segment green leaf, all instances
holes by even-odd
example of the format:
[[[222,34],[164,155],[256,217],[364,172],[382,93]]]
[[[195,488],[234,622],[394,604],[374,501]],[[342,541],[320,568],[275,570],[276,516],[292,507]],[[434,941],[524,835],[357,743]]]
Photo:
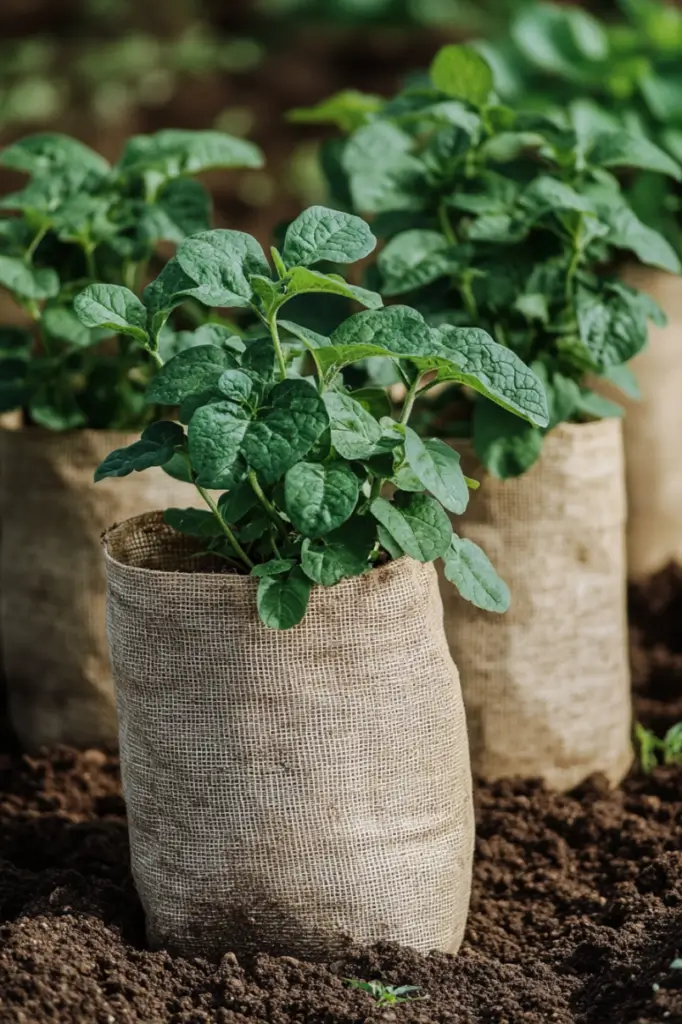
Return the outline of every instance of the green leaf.
[[[311,588],[311,582],[296,565],[288,575],[262,576],[259,582],[257,593],[257,605],[260,618],[266,627],[276,629],[289,629],[301,622],[307,611]]]
[[[44,309],[42,315],[42,328],[51,337],[64,341],[77,348],[86,348],[100,341],[104,332],[93,330],[84,326],[71,307],[65,306],[48,304]]]
[[[175,530],[180,533],[193,536],[206,538],[222,536],[221,526],[215,515],[209,511],[192,508],[181,509],[175,508],[169,508],[164,511],[164,521]]]
[[[378,420],[385,416],[390,416],[392,411],[392,403],[385,389],[377,387],[367,387],[353,391],[350,396],[354,401],[358,403],[372,416]]]
[[[477,456],[492,475],[501,480],[522,475],[536,462],[541,453],[544,436],[541,430],[520,420],[495,404],[479,398],[474,405],[473,426],[473,445]]]
[[[376,525],[368,517],[356,515],[339,528],[315,540],[307,538],[303,541],[301,552],[302,568],[305,574],[314,582],[324,586],[333,586],[345,578],[361,575],[370,570],[371,564],[369,560],[376,541]]]
[[[469,491],[460,464],[460,455],[449,445],[438,439],[422,440],[409,426],[406,430],[405,445],[405,452],[409,466],[425,490],[430,491],[437,500],[448,510],[456,514],[462,514],[468,505]]]
[[[230,524],[238,523],[252,508],[258,504],[258,499],[249,481],[245,480],[221,496],[218,502],[218,506],[222,516]]]
[[[148,341],[147,328],[148,310],[132,291],[120,285],[93,284],[77,295],[74,301],[74,310],[83,325],[89,328],[109,328],[121,334],[129,335],[144,344]]]
[[[187,236],[206,231],[210,228],[212,209],[210,195],[202,184],[190,179],[177,179],[170,182],[163,190],[154,203],[145,209],[140,229],[144,237],[153,243],[167,241],[179,245]]]
[[[304,211],[288,228],[284,241],[283,258],[287,266],[308,266],[321,261],[336,263],[352,263],[370,254],[376,246],[376,241],[369,227],[361,218],[321,206],[312,206]]]
[[[678,181],[682,180],[682,170],[679,164],[666,153],[643,135],[635,135],[622,130],[613,132],[602,132],[597,136],[591,149],[586,156],[590,165],[597,167],[612,167],[639,168],[658,172],[672,177]]]
[[[580,337],[596,367],[601,370],[626,362],[644,348],[648,339],[647,322],[635,296],[623,289],[613,289],[605,295],[593,293],[581,287],[576,294],[576,308]]]
[[[253,389],[253,380],[248,374],[239,369],[228,369],[222,373],[217,383],[218,389],[224,397],[238,403],[244,403],[248,401]]]
[[[41,427],[51,431],[68,431],[77,429],[86,425],[86,418],[73,393],[64,390],[58,383],[49,382],[38,387],[30,396],[27,403],[30,421]]]
[[[535,217],[543,216],[549,212],[562,211],[571,211],[591,214],[595,214],[596,210],[593,202],[562,181],[547,175],[540,175],[525,189],[520,198],[521,205]]]
[[[406,554],[422,562],[430,562],[444,555],[450,543],[452,528],[447,514],[437,501],[425,494],[411,494],[407,500],[399,506],[380,497],[375,499],[370,507],[372,514],[391,535]]]
[[[297,531],[307,537],[316,538],[341,526],[353,513],[359,496],[359,480],[346,463],[338,462],[313,463],[302,462],[290,467],[285,478],[285,508],[291,522]]]
[[[607,221],[609,229],[607,239],[613,245],[633,252],[642,263],[675,273],[679,273],[682,267],[675,251],[667,240],[659,233],[641,222],[631,209],[623,205],[619,208],[610,210]]]
[[[608,366],[602,376],[627,396],[632,399],[637,400],[642,399],[641,391],[634,373],[628,366],[624,365]]]
[[[430,70],[430,76],[435,88],[451,97],[465,100],[477,107],[484,106],[488,101],[493,88],[493,76],[491,68],[481,54],[470,47],[452,44],[443,47],[438,53],[432,63]]]
[[[285,295],[288,299],[300,294],[311,293],[325,293],[339,295],[353,300],[368,308],[375,309],[383,307],[383,300],[379,294],[360,287],[348,284],[341,278],[335,275],[327,275],[311,270],[306,267],[295,267],[289,273],[285,280],[286,284]]]
[[[422,229],[413,229],[400,233],[392,238],[380,253],[377,262],[382,278],[382,295],[389,297],[415,290],[455,271],[457,264],[453,257],[449,244],[440,232]]]
[[[376,122],[367,125],[354,133],[345,146],[342,158],[343,168],[348,175],[354,208],[366,213],[376,213],[400,210],[418,210],[424,207],[424,197],[419,194],[419,184],[424,182],[424,169],[421,161],[410,152],[414,144],[412,138],[396,126],[386,122]]]
[[[381,436],[381,429],[377,421],[356,401],[348,395],[337,391],[328,391],[324,393],[323,399],[328,413],[333,447],[342,458],[352,460],[368,458],[372,455]]]
[[[259,149],[251,143],[222,132],[164,129],[152,135],[131,137],[117,168],[126,175],[139,175],[146,171],[154,171],[158,183],[183,176],[188,176],[212,169],[240,167],[247,168],[259,168],[263,166],[263,158]]]
[[[242,451],[243,442],[250,424],[250,417],[244,409],[231,402],[224,401],[203,405],[195,411],[190,421],[188,431],[189,452],[198,485],[212,489],[228,489],[237,485],[245,476],[246,466]]]
[[[91,171],[99,175],[105,175],[110,169],[108,162],[101,156],[83,144],[68,136],[58,133],[45,132],[33,134],[21,139],[0,151],[0,165],[37,176],[59,175],[62,171],[78,168],[82,176]]]
[[[141,439],[126,447],[111,452],[95,471],[95,483],[107,477],[124,477],[135,471],[140,471],[155,466],[163,466],[171,460],[177,451],[184,446],[185,436],[182,427],[169,421],[160,421],[152,424],[143,431]]]
[[[224,372],[235,367],[234,357],[224,350],[213,345],[198,345],[187,349],[172,358],[160,368],[148,387],[146,398],[147,404],[178,405],[187,397],[217,387]]]
[[[270,267],[261,247],[255,239],[243,232],[218,229],[195,235],[183,242],[178,250],[176,258],[181,269],[198,284],[187,292],[208,306],[249,307],[253,292],[249,279],[253,275],[270,276]]]
[[[292,466],[305,457],[329,425],[329,417],[322,398],[312,384],[302,379],[288,379],[275,385],[269,396],[269,409],[250,425],[243,442],[243,451],[249,466],[256,472],[263,484],[275,483]]]
[[[23,260],[0,254],[0,285],[23,298],[33,300],[41,300],[53,297],[59,293],[60,287],[59,277],[55,271],[50,268],[36,269],[27,265]]]
[[[443,557],[444,573],[446,578],[456,586],[461,596],[479,608],[498,613],[504,613],[509,609],[511,599],[508,587],[500,578],[484,552],[471,540],[453,534],[450,545]]]
[[[625,415],[625,411],[622,406],[592,391],[586,390],[580,394],[577,408],[580,413],[591,418],[597,419],[620,418]]]
[[[377,524],[377,536],[381,547],[389,554],[392,559],[396,560],[405,556],[405,553],[389,532],[381,524]]]
[[[197,288],[196,282],[183,271],[175,256],[165,266],[157,278],[146,287],[142,294],[143,303],[152,315],[170,312],[185,301]]]
[[[258,578],[282,575],[294,567],[295,563],[292,559],[274,559],[266,563],[255,565],[251,571],[250,576]]]
[[[335,124],[345,135],[362,126],[368,120],[369,116],[379,111],[386,103],[382,97],[364,93],[348,88],[337,93],[310,108],[297,108],[288,112],[287,119],[293,123],[306,124]]]

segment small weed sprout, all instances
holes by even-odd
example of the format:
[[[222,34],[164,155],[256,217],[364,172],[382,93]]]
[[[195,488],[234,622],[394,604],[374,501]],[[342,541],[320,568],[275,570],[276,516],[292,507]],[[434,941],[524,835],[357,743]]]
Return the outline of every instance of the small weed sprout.
[[[668,730],[663,738],[659,739],[652,731],[647,729],[638,722],[635,727],[635,735],[639,750],[639,758],[641,767],[645,774],[650,774],[653,769],[659,765],[682,765],[682,722],[679,722]]]
[[[344,982],[350,989],[366,992],[375,1000],[378,1007],[393,1006],[415,1001],[428,999],[428,995],[420,994],[419,986],[407,985],[395,987],[386,985],[378,980],[367,982],[347,977]]]

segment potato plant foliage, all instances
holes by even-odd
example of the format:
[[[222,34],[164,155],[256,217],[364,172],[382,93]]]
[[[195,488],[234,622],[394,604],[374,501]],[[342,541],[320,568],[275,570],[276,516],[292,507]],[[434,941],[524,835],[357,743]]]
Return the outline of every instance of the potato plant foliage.
[[[626,253],[646,264],[676,273],[681,268],[674,250],[662,236],[641,222],[627,203],[614,171],[642,167],[679,180],[682,174],[675,160],[647,139],[618,128],[596,132],[571,113],[556,116],[513,109],[498,102],[491,69],[475,48],[448,45],[436,55],[428,77],[418,80],[388,102],[344,93],[297,117],[335,121],[348,137],[331,141],[322,156],[334,202],[343,208],[372,215],[373,230],[386,241],[373,268],[374,284],[385,298],[409,297],[410,303],[443,332],[467,323],[482,328],[526,362],[544,382],[550,414],[547,428],[515,418],[483,396],[449,392],[417,410],[431,430],[435,419],[439,431],[471,434],[478,455],[491,472],[501,478],[522,474],[539,457],[545,431],[564,421],[575,422],[622,414],[621,407],[600,397],[589,385],[590,378],[606,378],[627,393],[636,395],[636,384],[626,364],[646,344],[649,320],[664,323],[663,314],[649,297],[625,285],[609,268]]]
[[[31,422],[55,431],[82,427],[136,429],[152,417],[143,395],[154,368],[153,358],[141,359],[136,332],[119,332],[121,316],[111,316],[101,328],[89,327],[74,314],[74,297],[90,282],[116,283],[140,291],[148,263],[161,243],[179,244],[186,236],[210,227],[211,203],[205,187],[190,176],[213,167],[256,167],[263,161],[254,145],[220,132],[165,130],[154,135],[131,137],[119,161],[112,167],[102,157],[71,137],[48,133],[29,136],[0,151],[0,165],[29,175],[24,187],[0,201],[0,286],[6,289],[33,325],[31,329],[0,326],[0,412],[23,407]]]
[[[454,533],[449,514],[465,510],[469,492],[457,453],[441,439],[420,438],[408,423],[417,397],[441,380],[463,383],[500,408],[541,428],[548,422],[543,385],[512,351],[495,343],[485,331],[449,325],[429,326],[419,312],[402,304],[384,308],[379,294],[346,283],[343,277],[313,269],[318,262],[351,263],[369,255],[377,242],[365,222],[355,216],[314,206],[289,225],[281,252],[273,247],[270,261],[255,239],[238,231],[212,230],[189,237],[140,300],[122,287],[99,285],[86,289],[75,304],[82,322],[92,330],[115,323],[157,354],[159,332],[172,309],[190,295],[206,305],[250,310],[261,327],[246,341],[223,327],[199,328],[194,343],[165,362],[148,387],[147,403],[178,408],[178,422],[160,421],[149,425],[138,442],[110,454],[96,472],[96,480],[163,465],[196,486],[208,509],[168,509],[165,520],[176,530],[205,539],[207,549],[225,558],[236,570],[258,577],[258,608],[262,621],[269,627],[289,628],[304,617],[312,584],[328,586],[369,571],[381,558],[407,555],[426,563],[442,557],[446,575],[467,599],[484,608],[503,612],[510,597],[481,549]],[[313,293],[346,296],[367,308],[345,319],[328,338],[285,318],[286,306],[296,296]],[[396,366],[407,385],[406,400],[395,419],[383,388],[347,389],[341,371],[370,357]]]

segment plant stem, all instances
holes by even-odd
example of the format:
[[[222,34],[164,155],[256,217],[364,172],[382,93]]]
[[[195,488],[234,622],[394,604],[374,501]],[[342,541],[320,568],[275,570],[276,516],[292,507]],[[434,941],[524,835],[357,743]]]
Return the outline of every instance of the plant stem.
[[[568,268],[566,282],[566,299],[568,304],[572,305],[572,292],[573,280],[577,271],[583,251],[581,243],[583,224],[583,216],[579,214],[579,219],[578,224],[574,238],[574,251]]]
[[[252,569],[254,564],[242,547],[237,539],[223,518],[217,505],[209,493],[201,486],[195,483],[195,487],[203,499],[209,507],[218,521],[222,530],[236,553],[247,568]]]
[[[451,245],[458,245],[458,239],[450,221],[445,202],[444,200],[439,203],[438,210],[438,218],[442,233]]]
[[[286,365],[279,335],[276,319],[276,314],[273,314],[267,318],[267,325],[270,332],[275,350],[279,368],[280,380],[286,379]]]
[[[421,379],[421,375],[417,375],[417,376],[410,386],[407,393],[401,415],[400,422],[402,425],[406,425],[412,412],[413,406],[417,396],[419,383]]]
[[[285,525],[273,505],[269,500],[262,489],[255,473],[252,469],[248,474],[248,479],[254,492],[271,520],[277,527],[284,539],[288,539],[288,534]]]
[[[84,249],[88,274],[91,280],[96,281],[97,279],[97,273],[94,255],[94,251],[92,247],[88,245]]]
[[[27,264],[31,264],[36,250],[48,231],[48,225],[44,225],[38,232],[27,249],[24,259]]]

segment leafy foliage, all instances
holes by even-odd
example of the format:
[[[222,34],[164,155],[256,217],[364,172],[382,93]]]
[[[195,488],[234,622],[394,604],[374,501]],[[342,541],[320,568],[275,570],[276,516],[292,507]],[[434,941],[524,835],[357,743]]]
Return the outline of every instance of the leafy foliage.
[[[332,586],[341,580],[368,572],[381,558],[408,555],[425,563],[443,557],[447,573],[468,600],[495,611],[505,611],[509,595],[481,550],[455,536],[448,512],[458,514],[466,509],[469,483],[462,472],[458,455],[439,439],[420,439],[408,424],[416,398],[437,379],[460,382],[506,412],[541,428],[549,421],[542,383],[513,353],[493,341],[483,330],[429,325],[419,312],[401,305],[383,309],[378,294],[357,288],[348,292],[368,309],[351,315],[327,338],[280,315],[300,291],[350,290],[343,278],[308,268],[333,256],[336,263],[352,262],[372,250],[377,241],[359,217],[318,206],[307,210],[288,227],[282,254],[273,247],[270,262],[254,238],[236,231],[204,231],[181,242],[175,258],[146,290],[141,301],[117,286],[92,285],[75,299],[76,314],[92,330],[115,322],[118,331],[143,332],[145,345],[154,352],[159,321],[188,294],[248,308],[261,327],[240,340],[217,328],[200,328],[195,339],[161,366],[148,390],[147,403],[178,406],[180,423],[156,422],[145,429],[140,440],[109,455],[97,470],[96,479],[122,476],[155,465],[185,467],[178,475],[195,485],[210,511],[171,509],[165,514],[170,526],[206,541],[206,548],[258,578],[258,613],[267,627],[290,628],[304,617],[312,584]],[[384,393],[346,386],[341,371],[370,357],[386,362],[406,382],[407,396],[397,419],[385,414]],[[210,491],[224,491],[216,502]]]
[[[459,385],[436,402],[420,402],[415,422],[430,430],[468,432],[482,461],[492,473],[502,478],[524,473],[540,456],[545,428],[526,415],[526,423],[514,416],[519,407],[501,402],[481,386],[486,365],[495,388],[503,377],[516,378],[516,395],[523,391],[519,359],[543,381],[550,418],[547,430],[566,420],[574,422],[621,414],[621,408],[590,390],[590,378],[625,379],[625,364],[646,344],[649,320],[664,322],[663,314],[646,295],[624,285],[609,269],[623,252],[633,253],[641,262],[673,272],[681,268],[671,244],[633,213],[611,169],[645,168],[682,179],[680,167],[668,154],[640,135],[631,135],[619,126],[587,135],[570,117],[515,110],[501,104],[492,88],[493,73],[480,52],[467,46],[448,45],[435,56],[429,78],[409,86],[379,109],[368,109],[343,142],[325,155],[330,191],[338,204],[373,216],[373,229],[386,241],[368,277],[385,298],[406,297],[430,326],[437,328],[453,359],[462,345]],[[492,335],[516,360],[508,365],[498,353],[491,364],[485,339]],[[479,382],[472,395],[464,368],[470,366]],[[438,382],[450,379],[446,366],[438,370]],[[479,329],[483,338],[478,352],[474,337]],[[464,342],[463,325],[474,324]],[[334,121],[341,123],[337,97]]]
[[[664,0],[621,0],[619,17],[603,22],[579,7],[540,2],[525,4],[511,20],[510,25],[494,44],[480,44],[480,49],[491,61],[499,94],[510,104],[524,103],[538,110],[569,111],[570,120],[583,135],[623,131],[639,136],[643,145],[653,141],[673,160],[682,161],[682,10]],[[663,169],[655,166],[625,180],[630,199],[639,217],[665,234],[677,250],[682,253],[682,199],[678,184],[657,172]]]
[[[417,1000],[423,1000],[429,997],[422,995],[419,986],[406,985],[402,986],[389,986],[378,980],[367,982],[347,977],[344,981],[349,988],[367,993],[375,1000],[377,1007],[385,1007],[403,1004]]]
[[[0,258],[0,282],[34,326],[20,335],[0,328],[0,332],[0,412],[23,406],[30,421],[55,431],[81,427],[135,429],[150,421],[153,413],[145,403],[145,388],[163,354],[157,352],[160,332],[171,310],[158,310],[148,332],[148,308],[138,296],[148,265],[161,242],[177,245],[187,236],[210,227],[211,203],[205,188],[189,176],[209,168],[259,166],[261,153],[251,144],[223,133],[168,130],[130,139],[118,163],[111,167],[101,156],[70,137],[49,132],[28,136],[0,151],[0,165],[28,174],[28,181],[21,190],[0,200],[2,251]],[[141,359],[140,345],[150,353]]]
[[[652,731],[648,730],[638,722],[635,727],[635,736],[638,745],[640,764],[644,773],[649,774],[658,764],[671,765],[682,765],[682,721],[668,729],[664,737],[660,740]]]

